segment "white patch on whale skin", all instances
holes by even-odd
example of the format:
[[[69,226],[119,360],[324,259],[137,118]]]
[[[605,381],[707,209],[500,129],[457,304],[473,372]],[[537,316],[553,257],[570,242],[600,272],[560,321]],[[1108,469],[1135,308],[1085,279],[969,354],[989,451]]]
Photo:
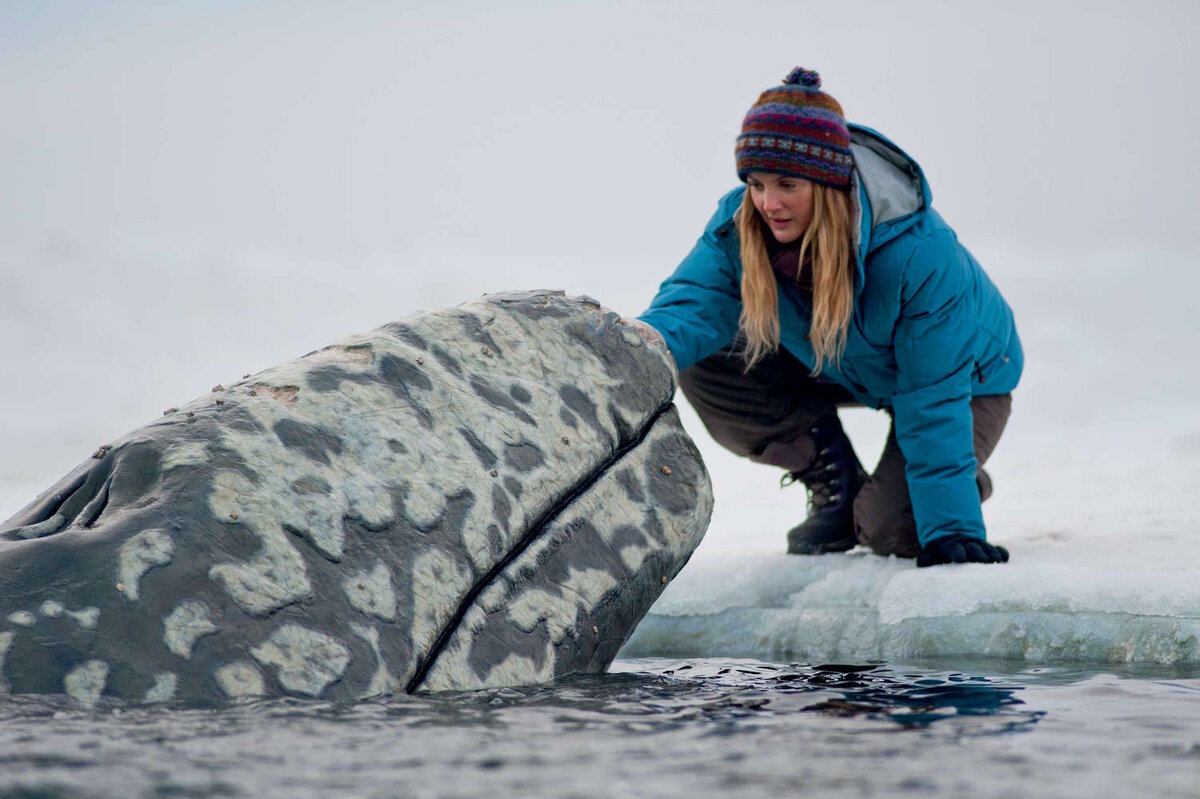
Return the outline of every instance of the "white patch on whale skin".
[[[491,668],[483,684],[484,688],[517,685],[528,685],[553,681],[555,660],[553,648],[547,644],[542,665],[539,669],[534,660],[528,657],[510,653],[502,661]]]
[[[559,585],[561,595],[531,587],[505,602],[502,597],[487,603],[481,602],[485,610],[492,611],[506,610],[508,618],[517,628],[530,633],[540,624],[546,624],[552,645],[560,643],[577,628],[580,615],[589,612],[607,592],[618,587],[619,583],[611,573],[599,569],[569,570],[567,579]]]
[[[179,604],[164,620],[164,644],[172,654],[185,659],[190,659],[195,641],[203,636],[217,632],[218,628],[211,621],[207,605],[198,601],[186,601]]]
[[[461,599],[471,587],[472,576],[466,565],[449,553],[438,549],[431,549],[415,557],[412,564],[412,588],[413,602],[411,624],[411,635],[414,651],[425,651],[436,639],[443,625],[449,621]]]
[[[380,559],[369,572],[356,572],[343,581],[342,587],[352,607],[365,614],[371,615],[385,621],[393,621],[396,616],[396,596],[392,585],[390,572]]]
[[[83,629],[94,629],[97,625],[100,615],[100,609],[91,606],[75,611],[68,610],[62,603],[54,600],[46,600],[39,607],[39,613],[45,618],[59,618],[65,615],[73,620]]]
[[[621,548],[620,555],[623,564],[630,574],[636,573],[646,559],[653,551],[651,548],[637,544],[627,543]]]
[[[384,386],[354,386],[370,396],[350,402],[343,391],[334,395],[301,388],[315,363],[305,358],[260,373],[255,384],[260,396],[240,398],[241,404],[264,429],[273,431],[280,422],[292,422],[326,430],[340,442],[340,451],[326,450],[322,461],[287,446],[276,435],[230,429],[222,430],[222,444],[248,463],[272,465],[270,469],[259,469],[257,483],[242,482],[231,497],[228,485],[214,484],[209,506],[222,521],[235,512],[261,536],[275,538],[273,531],[287,529],[310,541],[323,554],[334,562],[342,558],[345,544],[344,518],[360,519],[367,528],[384,528],[395,520],[390,488],[378,475],[407,472],[390,448],[379,446],[379,427],[403,427],[403,418],[381,426],[381,419],[400,415],[395,408],[395,396]],[[318,478],[331,487],[328,493],[296,491],[295,482],[302,477]],[[342,366],[352,373],[371,368],[371,359],[354,357]],[[277,403],[262,394],[294,389],[294,402]],[[348,351],[369,352],[372,344],[349,344]]]
[[[341,486],[347,505],[347,515],[360,520],[369,528],[380,529],[395,521],[391,494],[386,487],[374,474],[357,474],[349,473],[343,478]]]
[[[121,546],[118,557],[119,580],[123,585],[124,589],[121,593],[126,600],[135,601],[139,599],[139,583],[142,576],[152,568],[170,563],[174,553],[174,543],[164,531],[157,529],[150,529],[132,536]]]
[[[554,679],[555,655],[552,645],[547,642],[540,669],[532,658],[510,652],[500,662],[489,666],[486,677],[481,678],[468,662],[469,648],[446,649],[439,658],[435,669],[431,670],[420,687],[420,691],[465,690],[474,690],[515,685],[529,685],[548,682]],[[463,623],[481,627],[484,623],[484,612],[476,606],[471,608]]]
[[[246,661],[237,661],[224,665],[215,670],[214,677],[222,690],[230,699],[240,699],[261,696],[265,693],[264,679],[259,669],[254,665]]]
[[[281,528],[293,531],[309,541],[320,551],[334,561],[340,560],[344,555],[345,536],[342,521],[327,496],[312,494],[297,494],[287,503],[278,503],[271,509],[273,514],[272,523],[278,523]]]
[[[208,507],[220,521],[247,525],[260,538],[261,548],[250,561],[215,564],[209,571],[210,578],[221,581],[230,595],[239,606],[253,615],[264,615],[280,608],[311,597],[311,589],[303,560],[278,523],[278,515],[271,511],[271,500],[267,497],[265,507],[253,484],[240,473],[232,470],[219,470],[213,477],[213,490],[208,499]]]
[[[435,526],[446,510],[446,497],[441,488],[421,479],[415,479],[405,497],[403,504],[403,511],[406,519],[415,527],[419,529],[429,529]]]
[[[98,660],[89,660],[77,666],[66,675],[63,682],[65,692],[85,706],[92,707],[97,703],[105,687],[110,666],[105,662]]]
[[[318,697],[328,685],[340,678],[350,660],[349,650],[338,640],[323,633],[288,622],[276,630],[267,641],[250,650],[250,654],[263,666],[277,666],[279,683],[289,692]]]
[[[208,450],[207,443],[202,442],[184,441],[173,445],[166,449],[161,462],[161,469],[164,473],[172,469],[195,465],[201,465],[208,462]]]
[[[210,578],[221,581],[230,595],[238,605],[252,615],[265,616],[271,612],[311,597],[311,586],[304,571],[303,562],[295,552],[287,553],[277,550],[261,555],[250,563],[223,563],[212,567],[209,572]]]
[[[207,501],[208,507],[217,519],[223,522],[227,520],[236,522],[244,513],[241,504],[245,497],[254,490],[254,485],[248,478],[238,471],[230,469],[221,469],[214,472],[212,490]]]
[[[142,702],[148,704],[168,702],[174,698],[177,687],[177,676],[169,671],[156,674],[154,685],[145,692]]]
[[[100,610],[95,607],[89,606],[76,611],[66,610],[66,615],[76,621],[81,628],[86,629],[94,629],[97,625],[100,615]]]
[[[22,610],[10,613],[7,619],[12,624],[24,627],[32,627],[36,622],[36,618],[32,612]]]
[[[387,694],[397,693],[402,686],[388,670],[379,646],[379,633],[376,628],[355,623],[350,624],[351,630],[355,635],[369,643],[378,661],[378,666],[365,692],[360,695],[360,699]]]

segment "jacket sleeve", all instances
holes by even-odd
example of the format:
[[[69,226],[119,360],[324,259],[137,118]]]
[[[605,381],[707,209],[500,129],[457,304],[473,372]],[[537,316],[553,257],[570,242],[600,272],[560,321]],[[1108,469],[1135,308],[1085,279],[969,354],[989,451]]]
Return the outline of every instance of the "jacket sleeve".
[[[901,285],[901,311],[893,337],[898,374],[897,392],[893,399],[895,435],[907,462],[906,473],[920,545],[954,532],[985,540],[986,536],[975,478],[977,464],[974,453],[972,412],[970,406],[974,332],[976,320],[969,265],[951,231],[938,231],[921,242],[908,259]]]
[[[725,223],[724,214],[718,210],[695,245],[672,274],[660,286],[648,309],[638,317],[656,329],[663,337],[679,372],[728,345],[737,331],[741,305],[738,268],[722,246],[719,236],[731,237],[735,235]]]

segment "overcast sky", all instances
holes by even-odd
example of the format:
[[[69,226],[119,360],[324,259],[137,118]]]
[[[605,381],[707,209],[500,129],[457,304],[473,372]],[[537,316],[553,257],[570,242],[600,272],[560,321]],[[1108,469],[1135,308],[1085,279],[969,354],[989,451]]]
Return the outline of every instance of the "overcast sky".
[[[1058,253],[1137,252],[1139,272],[1168,294],[1198,248],[1196,186],[1200,184],[1200,65],[1197,60],[1200,2],[1052,2],[626,2],[204,2],[78,3],[0,0],[0,407],[0,442],[7,475],[66,469],[93,447],[212,386],[421,308],[466,300],[486,291],[550,286],[593,295],[625,313],[637,313],[696,238],[720,194],[735,184],[732,151],[742,116],[757,95],[798,64],[818,70],[850,118],[883,131],[923,165],[938,209],[978,254],[1021,251],[1050,271],[1064,268]],[[980,258],[1002,288],[1016,279],[1002,257]]]
[[[473,250],[555,254],[571,249],[676,253],[733,178],[731,150],[741,117],[757,94],[798,63],[819,70],[851,119],[884,131],[925,166],[938,207],[965,233],[1070,245],[1147,237],[1196,244],[1194,188],[1198,181],[1197,2],[1040,2],[972,3],[649,2],[225,3],[0,3],[0,94],[7,122],[0,128],[0,209],[5,239],[144,237],[359,250]]]

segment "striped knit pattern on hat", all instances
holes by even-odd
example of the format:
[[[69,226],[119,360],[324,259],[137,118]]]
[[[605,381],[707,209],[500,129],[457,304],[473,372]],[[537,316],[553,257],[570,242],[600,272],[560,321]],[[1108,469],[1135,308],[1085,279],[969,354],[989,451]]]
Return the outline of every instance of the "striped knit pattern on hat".
[[[818,73],[797,67],[786,76],[782,85],[764,91],[746,114],[735,148],[737,175],[744,182],[749,173],[757,171],[792,176],[843,189],[849,187],[853,160],[849,147],[849,133],[841,106],[834,98],[820,91],[821,81]]]

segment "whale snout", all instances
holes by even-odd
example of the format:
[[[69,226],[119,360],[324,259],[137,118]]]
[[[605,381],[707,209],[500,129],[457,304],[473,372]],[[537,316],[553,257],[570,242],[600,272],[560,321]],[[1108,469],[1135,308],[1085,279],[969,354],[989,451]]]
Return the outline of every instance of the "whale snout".
[[[0,691],[66,693],[89,705],[106,697],[137,702],[214,702],[279,695],[342,699],[405,691],[460,690],[546,681],[572,673],[603,671],[702,538],[713,508],[709,476],[672,403],[676,379],[669,354],[630,322],[592,301],[549,292],[494,294],[460,306],[420,314],[224,385],[103,447],[0,527]]]

